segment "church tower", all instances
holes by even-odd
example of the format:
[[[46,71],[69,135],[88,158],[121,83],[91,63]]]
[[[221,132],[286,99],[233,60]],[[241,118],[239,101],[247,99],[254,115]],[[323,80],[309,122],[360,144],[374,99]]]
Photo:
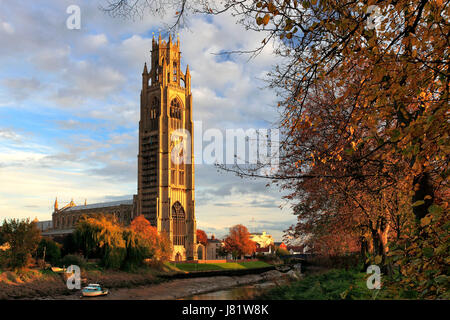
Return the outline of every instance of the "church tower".
[[[145,64],[142,76],[142,82],[139,133],[138,177],[137,214],[142,214],[161,233],[166,233],[173,245],[173,260],[197,260],[194,187],[192,100],[189,66],[184,74],[181,70],[180,57],[180,42],[173,43],[170,36],[167,43],[159,37],[158,41],[153,38],[151,57],[151,66]],[[186,161],[174,160],[172,154],[180,154]],[[184,129],[191,137],[181,137],[177,134]],[[183,149],[179,150],[181,145],[188,146],[190,153]]]

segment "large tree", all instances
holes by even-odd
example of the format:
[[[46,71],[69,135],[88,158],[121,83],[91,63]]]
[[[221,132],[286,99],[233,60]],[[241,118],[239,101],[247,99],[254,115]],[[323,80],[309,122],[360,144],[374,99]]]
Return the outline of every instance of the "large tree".
[[[23,220],[15,219],[4,220],[1,230],[3,240],[10,245],[7,251],[8,265],[13,268],[21,268],[25,267],[29,264],[31,257],[35,254],[40,238],[40,231],[35,222],[32,222],[28,219]]]
[[[235,257],[241,257],[245,255],[250,255],[254,253],[256,248],[256,243],[250,239],[250,234],[248,230],[245,226],[239,224],[230,228],[228,236],[225,238],[224,243],[225,243],[224,247],[227,252],[230,253]]]
[[[140,215],[131,222],[130,229],[134,231],[146,241],[147,241],[149,249],[150,249],[151,257],[157,260],[161,260],[163,261],[171,259],[172,249],[170,242],[168,238],[165,234],[158,234],[157,229],[151,225],[151,223],[142,215]]]

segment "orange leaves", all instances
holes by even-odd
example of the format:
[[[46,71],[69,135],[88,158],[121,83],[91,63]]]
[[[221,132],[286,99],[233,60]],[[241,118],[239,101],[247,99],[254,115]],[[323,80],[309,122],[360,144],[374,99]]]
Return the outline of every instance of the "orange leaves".
[[[256,19],[256,23],[259,25],[264,24],[262,25],[266,25],[268,24],[270,20],[270,16],[269,14],[265,14],[264,17],[257,17]]]
[[[197,229],[196,233],[197,237],[197,242],[202,244],[206,246],[208,241],[207,236],[205,232],[206,231],[200,230],[202,229]]]
[[[275,14],[277,11],[276,6],[271,2],[269,2],[267,6],[269,12],[270,12],[275,15]]]
[[[225,242],[225,250],[230,253],[231,253],[235,256],[249,255],[255,252],[256,247],[256,243],[250,239],[250,234],[248,230],[245,226],[239,224],[230,228],[230,231],[224,242]]]

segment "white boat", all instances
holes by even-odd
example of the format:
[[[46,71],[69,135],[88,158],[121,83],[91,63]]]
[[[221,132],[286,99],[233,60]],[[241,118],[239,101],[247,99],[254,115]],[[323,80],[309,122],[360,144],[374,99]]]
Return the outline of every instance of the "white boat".
[[[82,291],[82,295],[86,297],[91,297],[107,295],[109,293],[108,289],[102,288],[101,285],[97,284],[89,284],[89,285],[83,288]]]

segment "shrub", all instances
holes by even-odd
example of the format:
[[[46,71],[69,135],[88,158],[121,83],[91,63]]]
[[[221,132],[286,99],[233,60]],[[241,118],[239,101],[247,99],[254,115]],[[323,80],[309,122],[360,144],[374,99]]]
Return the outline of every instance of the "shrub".
[[[61,255],[66,256],[64,255],[73,254],[77,252],[78,252],[79,248],[77,245],[74,234],[71,233],[69,234],[63,238],[61,251]]]
[[[59,261],[61,257],[61,252],[60,245],[56,243],[56,242],[49,238],[42,238],[40,242],[39,243],[37,251],[37,258],[44,258],[44,252],[45,254],[45,261],[49,262],[50,264],[54,265],[58,264]]]
[[[290,254],[289,251],[285,250],[287,249],[281,248],[278,247],[276,250],[276,255],[279,256],[288,256]]]
[[[67,267],[71,265],[76,265],[80,267],[80,268],[84,268],[86,265],[86,261],[82,256],[70,254],[63,257],[60,262],[60,265],[63,266]]]

